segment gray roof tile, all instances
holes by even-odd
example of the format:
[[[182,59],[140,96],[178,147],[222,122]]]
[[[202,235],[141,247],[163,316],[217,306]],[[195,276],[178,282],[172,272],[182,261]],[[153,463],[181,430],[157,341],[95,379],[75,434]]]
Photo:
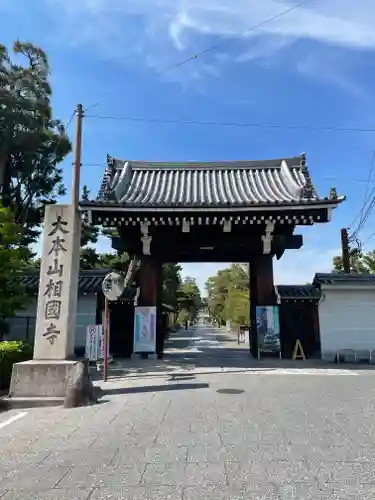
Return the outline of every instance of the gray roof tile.
[[[342,284],[345,285],[352,284],[375,285],[375,274],[366,274],[354,273],[350,274],[340,273],[317,273],[314,278],[314,284],[319,285],[338,285]]]
[[[131,207],[160,207],[195,206],[210,207],[313,203],[321,201],[312,185],[308,171],[305,165],[305,156],[284,159],[256,161],[168,163],[110,160],[104,174],[97,201],[111,202]]]
[[[100,269],[96,270],[81,270],[79,276],[78,287],[79,293],[84,294],[84,293],[93,294],[100,293],[102,289],[102,283],[103,279],[107,273],[111,272],[111,270],[105,269]],[[22,285],[26,287],[27,292],[30,294],[37,294],[39,287],[39,271],[25,275],[21,279]],[[129,287],[124,290],[123,297],[132,300],[135,298],[136,292],[136,287]]]
[[[278,285],[277,289],[280,296],[281,300],[294,300],[298,299],[307,300],[319,300],[321,296],[321,293],[318,287],[313,285]]]

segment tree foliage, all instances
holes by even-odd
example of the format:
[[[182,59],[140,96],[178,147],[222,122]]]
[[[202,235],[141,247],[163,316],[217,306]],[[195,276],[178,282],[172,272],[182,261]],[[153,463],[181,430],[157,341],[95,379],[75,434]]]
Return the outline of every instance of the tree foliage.
[[[13,47],[14,56],[23,56],[26,64],[22,65],[12,60],[6,48],[0,44],[0,196],[3,206],[11,208],[16,221],[22,223],[27,230],[23,232],[22,237],[24,245],[34,241],[39,234],[38,229],[44,217],[44,205],[55,201],[57,196],[65,194],[62,168],[58,166],[71,150],[71,144],[62,123],[52,118],[51,99],[51,87],[49,81],[49,67],[46,54],[39,48],[29,43],[23,43],[16,41]]]
[[[83,220],[81,226],[81,248],[89,244],[96,244],[98,240],[99,232],[99,228],[85,220]],[[86,185],[84,185],[82,190],[81,199],[86,201],[89,200],[90,191],[88,189]]]
[[[375,274],[375,250],[365,253],[355,250],[350,253],[350,266],[352,272],[360,273],[364,273]],[[334,256],[333,259],[333,272],[343,272],[343,265],[342,256]]]
[[[208,295],[208,306],[212,317],[220,324],[225,324],[227,320],[236,325],[250,323],[249,276],[249,268],[247,265],[233,264],[230,268],[219,270],[217,274],[211,277],[207,280],[206,287]]]
[[[179,305],[178,302],[178,293],[180,289],[182,281],[181,274],[181,267],[179,264],[169,263],[163,265],[162,276],[162,299],[163,303],[167,304],[173,307],[177,310]]]
[[[15,312],[23,307],[26,299],[24,288],[21,283],[21,279],[23,275],[28,268],[30,262],[31,254],[30,250],[21,244],[22,235],[22,231],[19,225],[15,223],[11,210],[0,206],[0,316],[4,316],[8,317],[14,315]]]
[[[191,277],[185,277],[180,286],[178,292],[178,307],[180,314],[180,321],[183,322],[189,321],[194,322],[202,305],[200,291],[195,279]]]

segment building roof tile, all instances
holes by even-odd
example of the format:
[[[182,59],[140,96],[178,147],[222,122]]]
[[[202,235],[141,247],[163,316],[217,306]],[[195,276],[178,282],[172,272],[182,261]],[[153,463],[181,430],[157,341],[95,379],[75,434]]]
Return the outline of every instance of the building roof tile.
[[[204,162],[191,162],[187,163],[124,161],[110,158],[104,175],[96,204],[101,203],[118,204],[124,207],[138,208],[208,207],[206,208],[241,206],[267,206],[275,204],[295,205],[325,203],[336,204],[344,199],[319,198],[312,183],[306,164],[305,155],[284,159],[253,161]],[[83,206],[91,204],[84,201]]]
[[[313,283],[319,286],[322,285],[348,285],[352,284],[355,285],[359,284],[368,285],[375,285],[375,274],[366,274],[354,273],[350,274],[340,273],[317,273],[314,278]]]
[[[313,285],[278,285],[277,288],[278,293],[282,301],[302,299],[303,300],[319,300],[321,296],[321,293],[318,287]]]
[[[81,270],[79,275],[78,290],[80,294],[96,294],[101,292],[103,279],[111,270],[105,269],[101,269],[97,270]],[[21,283],[25,286],[28,293],[31,294],[37,294],[39,287],[39,271],[25,275],[21,280]],[[132,301],[135,298],[137,289],[134,287],[129,287],[124,290],[122,297]]]

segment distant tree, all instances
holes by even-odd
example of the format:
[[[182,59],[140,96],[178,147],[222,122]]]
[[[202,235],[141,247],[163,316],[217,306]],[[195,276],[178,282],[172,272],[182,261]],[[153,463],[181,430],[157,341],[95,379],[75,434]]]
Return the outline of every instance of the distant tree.
[[[366,253],[360,252],[357,250],[353,250],[350,255],[350,263],[351,271],[358,273],[364,273],[375,274],[375,250]],[[343,272],[343,265],[342,256],[334,256],[333,259],[333,272]]]
[[[180,320],[182,317],[184,322],[187,319],[192,322],[197,318],[198,313],[201,308],[201,296],[200,291],[195,279],[190,277],[186,277],[182,282],[179,288],[178,293],[178,306],[180,313]]]
[[[14,222],[14,218],[11,210],[0,206],[0,317],[11,317],[24,306],[26,299],[25,290],[21,283],[20,279],[29,267],[32,255],[29,249],[21,244],[22,236],[22,230],[19,225]],[[0,333],[2,336],[4,326],[1,322],[0,329]]]
[[[83,247],[90,243],[95,244],[97,243],[99,234],[99,230],[98,226],[95,226],[87,221],[83,219],[81,229],[81,247]],[[88,202],[90,192],[85,184],[82,190],[81,199]]]
[[[177,309],[178,307],[178,292],[180,288],[182,280],[181,277],[181,267],[179,264],[169,263],[163,265],[162,276],[162,285],[163,289],[162,296],[162,301],[167,304]]]
[[[83,270],[89,270],[96,269],[100,268],[100,256],[96,251],[95,249],[90,247],[86,247],[81,249],[80,258],[80,269]]]
[[[208,295],[208,306],[212,317],[220,324],[225,324],[228,319],[233,325],[245,324],[249,324],[250,320],[250,311],[249,288],[250,279],[249,272],[249,265],[233,264],[230,268],[219,270],[217,274],[211,277],[207,280],[206,287]]]
[[[49,81],[49,67],[47,57],[43,50],[29,43],[22,43],[18,40],[14,43],[13,51],[16,56],[23,56],[26,62],[24,66],[16,62],[12,61],[6,47],[0,44],[0,200],[4,206],[11,209],[16,221],[22,224],[24,228],[21,236],[23,244],[27,245],[37,239],[39,233],[38,229],[44,217],[44,204],[55,202],[57,196],[65,194],[62,169],[59,165],[71,150],[71,144],[62,123],[52,118],[51,99],[51,89]]]

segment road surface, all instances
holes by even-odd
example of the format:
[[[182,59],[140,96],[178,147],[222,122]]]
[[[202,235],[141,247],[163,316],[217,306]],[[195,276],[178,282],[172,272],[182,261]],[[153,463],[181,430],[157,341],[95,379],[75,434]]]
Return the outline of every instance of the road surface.
[[[135,500],[214,500],[369,499],[375,498],[375,418],[374,371],[315,368],[291,370],[280,365],[261,368],[222,331],[201,327],[195,330],[181,331],[168,344],[165,360],[133,361],[120,371],[112,370],[110,380],[102,386],[104,392],[100,405],[70,410],[58,408],[12,411],[0,414],[0,500],[62,500],[130,499]],[[210,341],[203,346],[205,337]]]

